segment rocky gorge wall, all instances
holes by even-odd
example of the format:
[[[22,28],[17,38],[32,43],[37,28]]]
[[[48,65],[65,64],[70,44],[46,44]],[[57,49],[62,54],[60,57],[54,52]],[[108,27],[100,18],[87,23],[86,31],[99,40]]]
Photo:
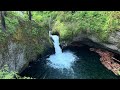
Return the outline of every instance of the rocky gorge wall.
[[[74,42],[77,42],[78,46],[80,44],[84,44],[92,47],[101,48],[109,50],[118,54],[120,54],[120,31],[116,31],[112,33],[111,33],[108,38],[106,42],[101,41],[98,37],[98,36],[91,34],[80,33],[76,36],[74,36],[72,40],[68,42],[64,41],[61,41],[61,45],[63,49],[64,47],[70,45],[74,45],[73,41]]]
[[[25,48],[24,48],[20,45],[15,44],[17,43],[9,42],[8,47],[7,45],[7,50],[6,50],[0,54],[0,65],[1,69],[4,65],[8,65],[9,69],[12,70],[17,71],[21,71],[19,70],[23,68],[22,67],[26,64],[27,61],[25,59],[25,50],[24,52]]]
[[[52,41],[50,39],[49,34],[47,29],[49,28],[41,27],[40,25],[33,21],[23,21],[21,20],[16,28],[15,32],[9,35],[5,38],[4,37],[4,42],[2,39],[0,42],[0,69],[4,68],[4,65],[8,65],[10,71],[15,71],[20,73],[21,72],[28,66],[29,62],[37,60],[40,58],[44,57],[48,54],[54,51],[51,50],[54,50],[53,47]],[[7,33],[4,33],[0,35],[3,35]]]
[[[8,44],[7,48],[3,51],[5,52],[0,53],[0,68],[4,67],[4,65],[8,65],[9,69],[10,70],[20,72],[26,68],[28,66],[29,62],[36,60],[39,58],[44,57],[46,53],[51,53],[47,51],[49,51],[53,48],[51,46],[48,41],[48,46],[47,44],[43,44],[44,46],[43,48],[44,50],[38,54],[32,49],[35,49],[35,46],[31,46],[31,45],[28,46],[20,44],[10,41]],[[37,47],[41,47],[40,43]],[[38,57],[39,56],[41,57]]]

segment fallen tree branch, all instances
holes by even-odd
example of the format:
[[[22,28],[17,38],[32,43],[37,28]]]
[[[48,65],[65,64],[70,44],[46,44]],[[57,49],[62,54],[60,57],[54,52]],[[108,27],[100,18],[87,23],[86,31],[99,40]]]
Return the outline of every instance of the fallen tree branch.
[[[120,61],[113,57],[111,58],[115,60],[119,62],[120,62]]]

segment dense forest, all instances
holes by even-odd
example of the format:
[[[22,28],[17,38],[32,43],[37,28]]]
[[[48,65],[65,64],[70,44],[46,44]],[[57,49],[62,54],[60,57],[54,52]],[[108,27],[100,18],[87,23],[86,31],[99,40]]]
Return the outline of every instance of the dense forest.
[[[97,42],[105,46],[110,49],[114,52],[118,54],[120,54],[120,38],[119,34],[120,30],[120,12],[118,11],[0,11],[0,79],[14,79],[18,78],[22,79],[23,78],[27,79],[26,78],[30,79],[30,77],[19,77],[18,73],[24,70],[29,64],[29,62],[34,61],[39,57],[37,56],[44,57],[45,54],[50,52],[53,48],[53,44],[51,39],[49,36],[49,30],[50,32],[51,30],[52,34],[56,34],[59,35],[60,39],[60,44],[64,46],[63,44],[65,44],[69,45],[73,42],[76,41],[80,41],[78,40],[83,34],[83,37],[88,38],[94,41],[95,38],[98,39]],[[115,47],[110,46],[111,44]]]

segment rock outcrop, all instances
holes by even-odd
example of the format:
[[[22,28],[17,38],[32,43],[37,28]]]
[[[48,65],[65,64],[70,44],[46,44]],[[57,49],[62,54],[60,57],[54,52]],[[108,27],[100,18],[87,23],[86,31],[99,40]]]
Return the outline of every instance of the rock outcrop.
[[[98,48],[94,51],[99,54],[101,58],[100,59],[101,63],[109,70],[110,70],[116,75],[120,75],[120,64],[118,62],[120,62],[120,60],[118,60],[115,58],[113,56],[115,54],[120,55],[120,31],[116,31],[116,32],[111,33],[108,38],[106,42],[104,42],[98,38],[95,34],[93,35],[94,34],[89,34],[81,33],[77,35],[79,36],[74,36],[72,40],[70,41],[61,41],[61,44],[62,48],[63,48],[70,45],[75,46],[76,46],[79,47],[77,46],[87,45],[91,47]],[[104,52],[99,50],[102,50],[100,49],[104,50]],[[116,62],[115,62],[116,60],[118,61]],[[111,54],[112,52],[112,55]]]
[[[1,69],[4,65],[8,65],[9,69],[15,71],[20,71],[24,65],[25,65],[27,61],[25,59],[25,52],[24,54],[25,50],[24,52],[25,48],[22,46],[17,44],[10,41],[5,51],[0,54],[0,65]]]
[[[37,60],[37,55],[34,51],[30,51],[34,49],[34,45],[32,48],[30,44],[28,47],[22,44],[14,43],[16,42],[9,41],[8,45],[4,51],[5,52],[0,53],[0,68],[4,67],[4,65],[8,65],[9,69],[10,70],[20,72],[22,71],[28,66],[29,62],[34,61],[32,60]],[[46,52],[47,54],[47,50],[47,49],[43,51],[45,52],[39,53],[42,55],[39,55],[43,57]],[[43,48],[47,48],[50,49],[50,45],[51,44],[47,43],[50,44],[45,46],[45,43],[44,45],[45,47]]]
[[[106,42],[102,42],[95,34],[93,35],[94,34],[89,34],[81,33],[76,36],[74,36],[72,40],[69,42],[61,41],[61,45],[63,48],[69,45],[74,44],[73,42],[79,42],[79,43],[87,45],[93,47],[106,49],[116,53],[120,54],[120,31],[116,31],[116,32],[111,33],[108,38]]]

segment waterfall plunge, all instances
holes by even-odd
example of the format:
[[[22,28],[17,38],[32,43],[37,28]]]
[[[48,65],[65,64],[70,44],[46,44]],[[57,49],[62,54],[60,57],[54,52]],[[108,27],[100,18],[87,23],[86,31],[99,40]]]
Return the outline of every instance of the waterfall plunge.
[[[55,54],[51,55],[47,60],[51,61],[48,63],[51,67],[61,69],[59,68],[64,69],[64,68],[67,69],[71,69],[71,66],[75,59],[75,56],[72,52],[68,51],[62,53],[62,50],[59,45],[59,37],[56,35],[51,35],[51,32],[49,32],[49,36],[53,39],[54,42],[53,42],[55,50]]]

